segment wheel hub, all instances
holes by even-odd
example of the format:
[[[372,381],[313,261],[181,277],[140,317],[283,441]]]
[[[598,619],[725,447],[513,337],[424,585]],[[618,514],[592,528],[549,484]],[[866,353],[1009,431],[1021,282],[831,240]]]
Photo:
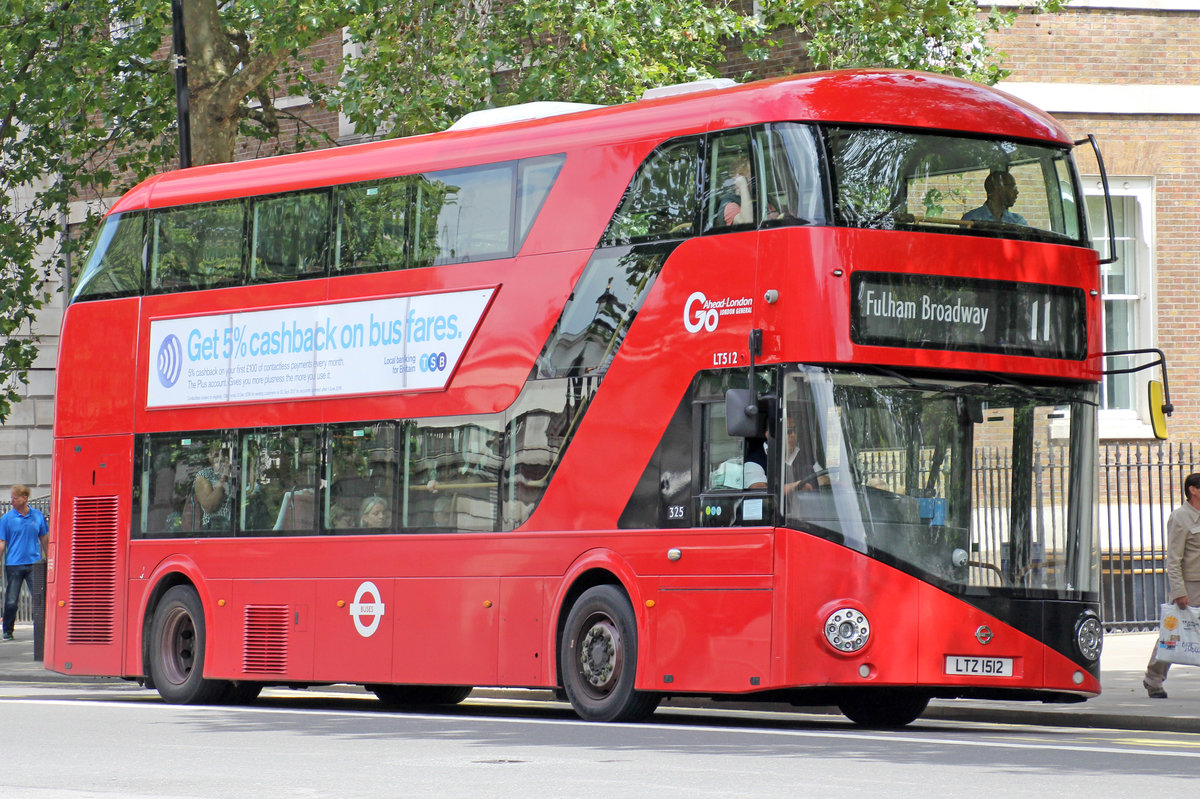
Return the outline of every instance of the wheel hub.
[[[582,642],[580,648],[580,663],[583,676],[593,687],[602,688],[610,687],[617,669],[617,655],[619,644],[619,635],[610,622],[604,621],[592,625]]]

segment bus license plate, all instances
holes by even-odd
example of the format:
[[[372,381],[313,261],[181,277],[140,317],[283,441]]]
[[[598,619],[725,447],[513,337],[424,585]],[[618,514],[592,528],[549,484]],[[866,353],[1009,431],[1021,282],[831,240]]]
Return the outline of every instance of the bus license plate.
[[[1013,658],[1003,658],[947,655],[945,663],[945,672],[949,675],[980,676],[1013,677]]]

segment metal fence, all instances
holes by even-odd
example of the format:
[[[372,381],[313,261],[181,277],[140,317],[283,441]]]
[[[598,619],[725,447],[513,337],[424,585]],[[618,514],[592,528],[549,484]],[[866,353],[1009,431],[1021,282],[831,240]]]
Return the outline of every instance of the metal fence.
[[[1101,568],[1102,617],[1108,629],[1151,629],[1157,627],[1160,605],[1167,600],[1167,584],[1165,572],[1166,524],[1172,509],[1183,502],[1182,483],[1188,474],[1198,470],[1196,447],[1190,442],[1106,444],[1101,449],[1097,515]]]
[[[17,617],[18,622],[33,622],[32,600],[28,588],[23,587],[20,594]],[[30,499],[30,506],[39,509],[49,521],[50,507],[50,497],[40,497]],[[5,570],[0,568],[0,607],[7,590]],[[10,500],[0,501],[0,515],[11,510],[12,506]]]

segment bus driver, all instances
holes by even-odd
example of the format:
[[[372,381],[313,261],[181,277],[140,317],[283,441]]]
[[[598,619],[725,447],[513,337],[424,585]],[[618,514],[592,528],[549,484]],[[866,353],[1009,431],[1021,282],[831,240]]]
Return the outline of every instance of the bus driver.
[[[1008,171],[992,170],[984,181],[984,187],[987,198],[984,204],[965,213],[961,218],[965,221],[995,222],[1025,226],[1029,225],[1022,216],[1009,210],[1015,203],[1020,194],[1014,177]]]

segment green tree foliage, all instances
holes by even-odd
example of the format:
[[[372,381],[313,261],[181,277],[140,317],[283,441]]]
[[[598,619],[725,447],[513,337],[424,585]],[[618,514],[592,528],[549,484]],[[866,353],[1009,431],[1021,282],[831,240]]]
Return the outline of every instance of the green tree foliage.
[[[729,0],[304,0],[183,0],[187,39],[193,164],[233,161],[239,139],[279,137],[281,119],[291,113],[279,99],[306,95],[314,106],[339,110],[366,135],[403,135],[438,130],[470,110],[534,100],[610,103],[634,99],[648,86],[715,76],[734,46],[759,58],[769,54],[771,29],[798,26],[817,66],[892,66],[928,69],[993,81],[1001,74],[983,37],[1011,19],[1011,13],[980,12],[971,0],[760,0],[758,16],[749,15],[750,4]],[[72,201],[102,201],[177,161],[170,0],[6,0],[0,25],[0,163],[0,249],[6,286],[0,308],[0,422],[7,416],[37,352],[28,325],[45,301],[47,276],[62,274],[74,244],[64,243],[63,220]],[[305,52],[312,44],[345,30],[347,57],[335,66]],[[298,139],[284,147],[329,146],[322,133],[300,126]],[[92,224],[104,202],[90,202]],[[1039,0],[1044,8],[1061,0]]]
[[[988,44],[987,35],[1012,25],[1018,11],[1012,8],[1005,10],[972,0],[762,0],[763,16],[770,29],[796,27],[807,40],[807,52],[814,65],[823,69],[874,67],[910,69],[936,72],[993,84],[1007,75],[1001,63],[1003,57]],[[1023,5],[1027,13],[1055,12],[1063,9],[1067,0],[1031,0]]]

